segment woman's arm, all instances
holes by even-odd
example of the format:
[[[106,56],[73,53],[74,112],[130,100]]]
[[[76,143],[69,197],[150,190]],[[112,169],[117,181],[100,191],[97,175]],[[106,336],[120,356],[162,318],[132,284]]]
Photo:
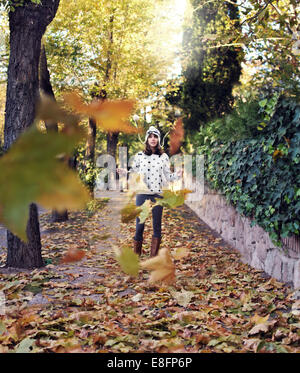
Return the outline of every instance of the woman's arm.
[[[165,153],[161,156],[165,158],[163,158],[163,171],[167,181],[171,182],[177,180],[178,180],[181,178],[181,174],[182,174],[181,170],[177,171],[178,172],[171,173],[170,168],[170,163],[168,155]]]
[[[136,154],[133,159],[133,161],[131,167],[129,171],[127,169],[123,168],[117,168],[116,171],[121,174],[126,175],[129,173],[136,172],[134,173],[139,173],[140,169],[140,158],[139,154]]]

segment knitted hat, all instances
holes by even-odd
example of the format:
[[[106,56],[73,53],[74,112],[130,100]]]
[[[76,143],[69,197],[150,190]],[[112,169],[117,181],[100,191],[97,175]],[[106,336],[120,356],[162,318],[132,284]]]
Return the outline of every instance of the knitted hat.
[[[156,134],[154,135],[158,136],[158,142],[160,146],[160,131],[156,128],[154,126],[150,126],[146,133],[146,135],[144,143],[146,143],[148,138],[150,134]]]

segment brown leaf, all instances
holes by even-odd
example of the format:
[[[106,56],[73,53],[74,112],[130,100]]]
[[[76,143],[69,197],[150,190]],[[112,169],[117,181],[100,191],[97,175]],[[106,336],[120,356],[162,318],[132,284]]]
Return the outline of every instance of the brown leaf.
[[[182,139],[183,141],[184,134],[183,123],[182,118],[179,118],[176,122],[175,127],[171,134],[170,135],[170,155],[171,155],[175,154],[180,147],[181,143]]]
[[[175,267],[172,259],[168,249],[162,248],[157,256],[153,258],[147,260],[141,263],[141,267],[148,270],[152,271],[151,275],[149,279],[150,283],[163,282],[167,284],[172,284],[175,280]]]

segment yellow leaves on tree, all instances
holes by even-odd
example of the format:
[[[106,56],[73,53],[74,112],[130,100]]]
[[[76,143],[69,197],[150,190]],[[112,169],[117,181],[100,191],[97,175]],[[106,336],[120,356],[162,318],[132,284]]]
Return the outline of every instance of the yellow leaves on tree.
[[[140,263],[142,269],[151,270],[151,275],[149,279],[150,283],[157,283],[162,282],[166,284],[172,284],[175,280],[175,266],[171,256],[168,249],[164,248],[161,248],[157,256],[153,258],[147,260]]]
[[[128,123],[128,119],[133,110],[135,103],[133,100],[120,100],[116,101],[102,100],[96,100],[89,104],[85,104],[78,93],[73,92],[71,93],[65,94],[65,102],[76,112],[85,115],[94,119],[100,128],[108,132],[115,132],[136,133],[141,131]]]
[[[37,120],[49,121],[63,124],[62,130],[58,132],[50,131],[46,134],[41,133],[36,126],[37,121],[19,137],[9,150],[0,160],[0,221],[13,233],[27,243],[26,227],[28,216],[28,207],[30,203],[36,202],[47,208],[62,211],[66,209],[82,209],[90,199],[90,195],[79,179],[76,173],[60,160],[71,155],[79,141],[85,140],[87,134],[83,127],[79,126],[80,118],[79,114],[94,118],[100,127],[110,132],[119,131],[132,133],[140,131],[127,123],[134,106],[134,101],[95,101],[90,104],[85,104],[77,93],[69,93],[66,97],[66,102],[75,112],[66,110],[62,105],[43,95],[37,111]]]

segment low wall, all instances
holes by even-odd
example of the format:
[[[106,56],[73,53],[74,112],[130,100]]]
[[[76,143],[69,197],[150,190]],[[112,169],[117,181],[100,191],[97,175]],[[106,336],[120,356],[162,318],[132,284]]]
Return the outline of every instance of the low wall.
[[[268,274],[278,280],[289,284],[296,288],[300,288],[300,242],[299,237],[294,236],[283,240],[285,250],[279,248],[274,245],[270,239],[269,234],[257,225],[250,227],[251,221],[249,218],[241,216],[236,210],[225,198],[225,196],[205,186],[202,199],[198,201],[187,199],[185,203],[189,207],[208,225],[217,232],[218,232],[225,241],[241,253],[241,260],[257,269],[263,270]]]

